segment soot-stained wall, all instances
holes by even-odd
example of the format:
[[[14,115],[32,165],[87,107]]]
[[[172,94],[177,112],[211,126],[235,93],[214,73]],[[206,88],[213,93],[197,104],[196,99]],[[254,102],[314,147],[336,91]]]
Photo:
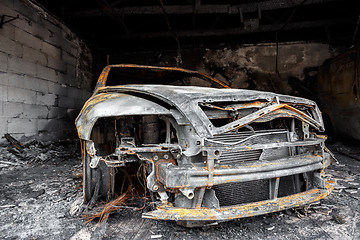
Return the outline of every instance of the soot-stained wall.
[[[23,137],[33,137],[52,140],[70,136],[74,131],[74,120],[85,101],[91,94],[93,82],[92,65],[92,55],[89,49],[78,37],[59,21],[39,6],[29,1],[23,0],[1,0],[0,5],[0,14],[15,16],[19,15],[18,19],[4,24],[0,31],[0,136],[8,133],[19,139]],[[6,141],[1,137],[0,142]]]
[[[289,76],[304,80],[304,71],[321,65],[324,60],[333,56],[335,52],[329,49],[329,45],[321,43],[289,42],[278,44],[278,51],[275,43],[234,46],[229,46],[218,48],[201,48],[182,50],[181,58],[182,62],[181,67],[200,71],[206,73],[226,82],[234,88],[241,88],[262,90],[288,94],[294,94],[294,89],[289,85],[288,80]],[[176,66],[176,52],[158,52],[134,53],[126,53],[115,56],[109,55],[110,63],[126,63],[143,64],[163,66]],[[189,84],[208,86],[209,83],[192,80]],[[276,66],[276,57],[277,59],[277,69]]]

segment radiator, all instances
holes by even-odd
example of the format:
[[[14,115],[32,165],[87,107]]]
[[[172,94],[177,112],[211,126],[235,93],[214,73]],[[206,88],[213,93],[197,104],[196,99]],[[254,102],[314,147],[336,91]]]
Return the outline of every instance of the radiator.
[[[279,141],[287,141],[288,132],[283,129],[272,129],[270,130],[253,131],[237,132],[227,133],[214,136],[208,139],[212,142],[226,144],[240,142],[246,144],[263,143],[267,143]],[[259,160],[263,150],[259,149],[258,150],[236,151],[227,151],[222,152],[220,157],[217,159],[216,163],[229,165],[239,163],[246,161],[255,161]],[[275,153],[270,154],[272,158],[278,158],[288,156],[288,149],[276,149]]]
[[[256,202],[265,200],[269,200],[270,190],[269,183],[269,179],[260,180],[245,182],[240,182],[230,183],[219,185],[212,187],[219,201],[220,207],[236,205],[247,203]],[[295,184],[295,175],[281,177],[280,180],[278,193],[278,197],[283,197],[291,195],[306,190],[306,188],[296,189]],[[308,179],[310,187],[313,180],[312,173],[308,173],[309,177]],[[300,185],[304,186],[305,182],[304,182],[303,178],[299,178],[300,180]]]
[[[218,198],[220,206],[230,206],[240,204],[260,201],[269,199],[269,180],[257,180],[255,181],[245,182],[229,183],[221,185],[214,186],[213,188],[215,191],[216,197]]]

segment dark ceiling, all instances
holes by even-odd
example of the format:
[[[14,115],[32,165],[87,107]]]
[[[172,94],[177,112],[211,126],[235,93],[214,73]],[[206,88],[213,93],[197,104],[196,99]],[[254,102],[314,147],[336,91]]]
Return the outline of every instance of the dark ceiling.
[[[354,35],[360,12],[355,0],[276,0],[260,1],[238,0],[147,0],[36,0],[60,19],[87,42],[96,51],[100,51],[104,53],[114,53],[149,50],[157,50],[199,47],[212,47],[221,44],[235,44],[294,41],[318,41],[330,43],[330,45],[340,45],[348,47],[352,44],[358,42],[359,38]]]

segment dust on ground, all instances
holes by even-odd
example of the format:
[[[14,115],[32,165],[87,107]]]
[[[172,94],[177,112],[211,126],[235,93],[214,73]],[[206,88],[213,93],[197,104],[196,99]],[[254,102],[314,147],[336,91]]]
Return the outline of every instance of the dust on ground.
[[[360,148],[337,144],[330,146],[340,164],[332,164],[327,171],[327,176],[337,179],[337,186],[331,195],[317,204],[313,204],[307,208],[292,209],[263,216],[252,217],[225,222],[201,228],[188,228],[182,227],[173,222],[149,220],[141,218],[141,212],[129,210],[125,210],[112,214],[107,221],[100,224],[96,221],[86,224],[82,217],[74,214],[82,199],[81,178],[81,165],[79,145],[77,141],[65,141],[67,142],[50,143],[30,142],[24,149],[22,153],[6,146],[0,147],[0,239],[154,239],[293,239],[360,239],[360,158]]]

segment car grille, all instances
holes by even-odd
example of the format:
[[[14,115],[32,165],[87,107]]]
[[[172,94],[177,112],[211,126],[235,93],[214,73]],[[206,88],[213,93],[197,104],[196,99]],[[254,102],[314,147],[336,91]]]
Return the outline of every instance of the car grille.
[[[240,141],[244,141],[241,143],[261,143],[274,142],[279,140],[286,141],[287,139],[287,131],[283,129],[272,129],[270,130],[252,131],[227,133],[214,136],[208,139],[210,142],[217,143],[227,144],[236,143]],[[221,156],[217,159],[216,163],[221,164],[225,164],[229,165],[239,163],[246,161],[255,161],[259,160],[263,150],[257,149],[258,150],[236,151],[222,151]],[[279,158],[283,156],[287,156],[287,151],[286,154],[281,153],[277,150],[278,152],[270,154],[274,157]]]
[[[208,139],[211,140],[226,143],[234,143],[245,139],[251,136],[261,134],[269,133],[282,132],[284,133],[287,130],[281,129],[273,129],[269,130],[265,130],[253,131],[235,132],[227,133],[216,135]]]
[[[243,182],[229,183],[221,185],[214,186],[213,188],[219,201],[220,206],[228,206],[240,204],[260,201],[269,199],[269,180],[255,180],[257,181]]]
[[[250,150],[248,151],[230,152],[226,152],[222,153],[222,154],[217,161],[217,163],[222,164],[232,164],[247,161],[254,161],[259,160],[260,157],[262,153],[262,150]]]
[[[211,189],[215,190],[215,194],[219,201],[220,207],[236,205],[266,200],[270,200],[269,199],[270,194],[269,179],[265,179],[261,180],[258,180],[246,182],[241,182],[229,183],[215,186]],[[305,191],[305,189],[299,190],[297,191],[295,187],[294,177],[295,175],[281,177],[280,180],[278,193],[278,197],[283,197],[291,195],[301,191]],[[310,185],[312,185],[313,178],[311,177],[309,179]],[[300,185],[305,184],[301,180]],[[312,176],[314,174],[308,174]]]

